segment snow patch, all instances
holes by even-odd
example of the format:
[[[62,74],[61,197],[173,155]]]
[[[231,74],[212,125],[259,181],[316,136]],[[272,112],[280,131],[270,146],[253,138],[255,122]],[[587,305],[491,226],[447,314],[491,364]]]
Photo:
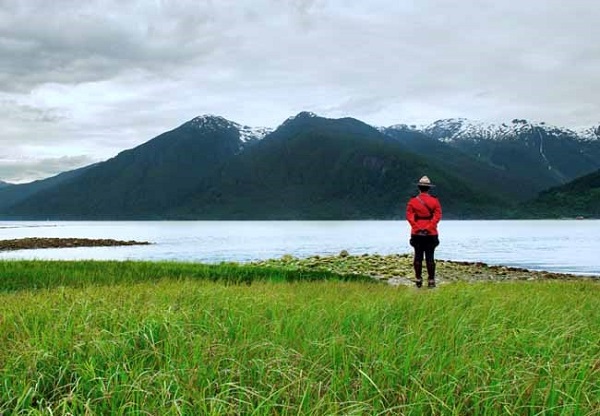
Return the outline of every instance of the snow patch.
[[[271,128],[263,127],[253,127],[242,125],[226,119],[220,116],[210,114],[206,114],[194,118],[188,123],[192,126],[199,129],[208,130],[234,129],[238,131],[240,139],[243,143],[254,140],[259,140],[263,138],[273,130]]]
[[[392,125],[386,128],[387,127],[382,127],[378,128],[379,131],[384,132],[389,129],[391,130],[406,131],[421,131],[427,126],[423,125],[412,124],[410,125],[406,124],[402,123],[403,124],[398,124]]]
[[[598,126],[581,129],[577,131],[579,137],[584,141],[595,141],[600,140],[600,123]]]
[[[273,131],[273,128],[263,127],[259,127],[239,126],[240,139],[243,143],[253,140],[260,140]]]
[[[314,118],[319,117],[318,115],[312,112],[308,111],[303,111],[294,116],[289,117],[281,124],[285,124],[296,119],[305,118]]]
[[[200,128],[205,128],[214,129],[218,128],[227,127],[234,123],[220,116],[210,114],[206,114],[196,117],[189,122],[193,127]]]
[[[576,132],[572,130],[551,125],[544,122],[533,122],[523,119],[513,119],[512,121],[499,124],[487,123],[479,121],[468,120],[463,118],[439,120],[429,125],[420,131],[424,133],[444,142],[452,142],[458,140],[494,140],[498,141],[505,140],[515,140],[524,135],[543,132],[548,136],[552,136],[560,138],[570,138],[579,139],[580,135]]]

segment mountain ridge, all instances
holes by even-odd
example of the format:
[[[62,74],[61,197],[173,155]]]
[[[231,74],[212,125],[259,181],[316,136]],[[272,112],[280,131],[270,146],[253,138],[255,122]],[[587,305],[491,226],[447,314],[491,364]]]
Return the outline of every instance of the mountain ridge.
[[[408,151],[402,144],[362,121],[353,118],[329,119],[304,112],[286,120],[275,130],[262,138],[243,142],[239,134],[240,125],[218,117],[195,118],[136,147],[125,151],[85,172],[73,180],[28,196],[5,210],[3,215],[65,219],[95,218],[142,219],[342,219],[385,218],[403,215],[402,200],[407,199],[414,190],[414,181],[426,173],[438,178],[441,194],[445,196],[448,215],[480,215],[481,206],[496,207],[499,203],[494,197],[475,190],[461,179],[445,173],[417,155]]]
[[[395,125],[380,130],[395,137],[404,134],[421,134],[440,143],[447,144],[459,152],[493,168],[500,174],[506,174],[513,179],[518,178],[523,186],[516,186],[514,192],[504,189],[523,200],[545,189],[563,184],[600,168],[600,140],[581,135],[570,129],[564,129],[544,123],[533,124],[523,119],[515,119],[509,124],[504,123],[500,125],[474,122],[464,119],[449,119],[437,121],[423,128],[415,126]],[[427,156],[427,149],[413,149],[422,154]],[[445,164],[446,160],[438,160],[439,163]],[[598,128],[588,130],[597,132]]]
[[[335,119],[321,117],[312,112],[301,112],[284,120],[276,129],[251,127],[214,115],[200,115],[134,148],[124,150],[106,161],[30,184],[0,187],[0,215],[14,217],[89,219],[353,219],[398,217],[403,215],[400,201],[409,197],[414,190],[414,181],[426,173],[441,185],[438,190],[449,215],[456,217],[508,217],[516,215],[516,203],[534,198],[541,190],[560,185],[600,168],[600,140],[578,140],[572,131],[516,119],[495,137],[489,129],[481,133],[466,119],[439,121],[422,131],[413,126],[399,124],[388,127],[376,127],[350,117]]]
[[[452,215],[453,203],[461,193],[471,198],[479,198],[492,206],[498,201],[481,195],[451,175],[445,175],[420,157],[409,152],[398,142],[382,134],[372,126],[352,118],[330,119],[319,117],[312,113],[302,112],[296,116],[289,118],[272,133],[237,157],[219,171],[219,176],[227,179],[211,178],[201,185],[202,192],[196,192],[186,206],[193,211],[179,214],[190,216],[213,216],[227,212],[232,218],[265,219],[335,219],[378,218],[404,215],[404,208],[397,202],[408,198],[415,189],[414,182],[426,171],[439,178],[440,184],[450,184],[446,187],[448,213]],[[249,210],[239,212],[239,204],[234,203],[235,199],[244,201]],[[216,198],[221,202],[211,211],[206,210]],[[471,212],[477,211],[476,207],[470,206]],[[260,214],[261,209],[269,214]]]
[[[516,139],[520,135],[531,132],[537,129],[544,131],[545,133],[561,137],[571,137],[581,141],[589,141],[600,140],[600,125],[574,129],[549,124],[545,122],[534,122],[523,119],[514,119],[509,122],[495,123],[479,121],[466,118],[451,118],[447,119],[440,119],[425,125],[406,124],[402,123],[379,128],[387,129],[410,130],[420,132],[443,141],[451,141],[459,139],[484,140],[505,140]]]
[[[417,132],[429,135],[428,133],[443,125],[463,126],[459,129],[454,128],[455,133],[450,135],[446,134],[441,139],[438,134],[432,136],[438,140],[445,141],[457,140],[457,138],[466,139],[471,137],[475,139],[497,139],[503,137],[511,137],[506,130],[502,130],[499,126],[507,126],[507,122],[501,123],[486,122],[461,117],[457,118],[440,119],[428,124],[419,124],[398,123],[387,126],[368,124],[384,134],[390,130]],[[220,122],[234,126],[239,130],[240,138],[243,143],[258,141],[278,128],[266,127],[254,127],[232,121],[218,115],[207,113],[193,118],[179,126],[190,124],[200,127],[207,121],[219,120]],[[530,122],[524,119],[514,119],[509,123],[518,125],[544,129],[559,135],[573,137],[583,142],[600,141],[600,124],[592,126],[576,129],[555,126],[542,122]],[[314,113],[309,111],[302,111],[296,115],[288,117],[280,126],[290,120],[302,115],[307,115],[313,117],[321,117]],[[14,184],[0,180],[0,186],[11,185]],[[474,131],[482,132],[480,136],[474,135]],[[43,178],[31,182],[35,182],[49,178]],[[130,150],[131,149],[125,149],[120,152]],[[452,130],[452,127],[446,128]]]

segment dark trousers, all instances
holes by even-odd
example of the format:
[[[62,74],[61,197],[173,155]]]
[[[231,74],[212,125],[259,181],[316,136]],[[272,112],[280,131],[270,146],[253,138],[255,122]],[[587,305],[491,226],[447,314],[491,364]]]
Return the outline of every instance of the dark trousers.
[[[424,235],[411,235],[410,244],[414,249],[414,257],[413,264],[415,272],[415,276],[417,280],[422,280],[422,267],[423,257],[425,257],[428,276],[429,280],[435,280],[435,260],[434,255],[435,249],[439,244],[438,236]]]

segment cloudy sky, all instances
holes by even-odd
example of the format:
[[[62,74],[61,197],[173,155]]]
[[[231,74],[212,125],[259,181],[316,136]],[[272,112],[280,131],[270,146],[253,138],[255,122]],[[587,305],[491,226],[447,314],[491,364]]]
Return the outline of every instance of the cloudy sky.
[[[406,123],[426,124],[441,118],[462,117],[495,123],[523,118],[574,128],[600,124],[600,7],[596,0],[142,0],[0,0],[0,180],[18,183],[34,180],[112,157],[124,149],[134,147],[201,114],[216,114],[245,125],[276,127],[288,117],[306,109],[327,117],[351,116],[375,125]]]

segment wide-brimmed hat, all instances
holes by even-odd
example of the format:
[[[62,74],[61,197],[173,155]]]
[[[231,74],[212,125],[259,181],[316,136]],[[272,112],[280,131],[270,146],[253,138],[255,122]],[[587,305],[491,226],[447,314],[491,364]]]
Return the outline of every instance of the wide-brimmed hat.
[[[429,187],[433,187],[436,185],[433,185],[428,177],[429,176],[424,176],[420,178],[419,182],[417,182],[417,186]]]

